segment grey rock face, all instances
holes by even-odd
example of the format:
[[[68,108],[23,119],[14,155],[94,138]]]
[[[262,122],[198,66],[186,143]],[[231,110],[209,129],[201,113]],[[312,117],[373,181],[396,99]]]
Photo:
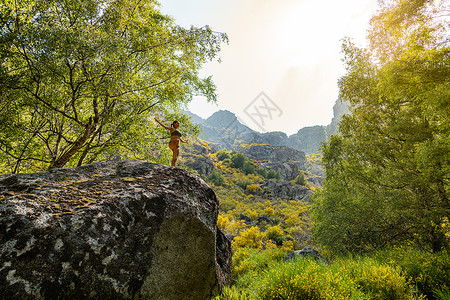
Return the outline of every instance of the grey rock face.
[[[217,228],[218,201],[212,189],[198,177],[182,169],[137,161],[120,161],[94,164],[72,169],[57,169],[34,174],[1,175],[0,183],[0,296],[5,299],[183,299],[209,299],[219,293],[222,287],[230,282],[231,266],[231,249],[229,240]]]
[[[298,132],[288,137],[285,133],[279,132],[274,132],[260,133],[251,129],[240,122],[235,114],[228,111],[218,111],[205,120],[191,113],[187,113],[192,117],[194,123],[201,125],[203,132],[200,137],[205,140],[217,143],[229,150],[236,149],[240,143],[249,144],[260,144],[283,145],[303,151],[307,153],[319,153],[319,148],[321,143],[328,140],[329,136],[338,133],[338,124],[344,114],[348,114],[350,112],[348,103],[337,99],[333,108],[333,118],[330,124],[326,126],[319,125],[301,128]]]
[[[269,145],[252,145],[248,148],[244,148],[242,151],[245,155],[252,159],[259,160],[264,160],[270,163],[273,162],[285,162],[289,161],[298,162],[303,164],[307,162],[306,161],[305,153],[299,150],[283,146]]]
[[[285,180],[294,180],[301,170],[305,170],[306,166],[306,157],[304,152],[284,146],[268,145],[252,145],[248,147],[242,147],[243,154],[250,158],[259,161],[264,161],[260,165],[268,170],[272,170],[280,172],[281,178]]]
[[[320,253],[316,250],[312,248],[305,246],[302,250],[298,250],[290,253],[285,257],[284,261],[286,262],[291,261],[295,261],[298,256],[302,257],[306,257],[313,258],[326,264],[329,264],[329,261],[327,259],[320,255]]]
[[[213,162],[206,157],[199,155],[192,154],[188,153],[187,153],[183,155],[183,157],[182,164],[198,172],[198,174],[205,175],[207,176],[210,175],[214,168],[214,166]]]
[[[293,200],[300,200],[306,202],[310,200],[310,196],[314,193],[312,190],[306,187],[298,185],[295,185],[288,181],[280,180],[279,181],[273,180],[264,180],[260,185],[262,192],[265,196],[270,198],[274,200],[278,198],[288,199]]]

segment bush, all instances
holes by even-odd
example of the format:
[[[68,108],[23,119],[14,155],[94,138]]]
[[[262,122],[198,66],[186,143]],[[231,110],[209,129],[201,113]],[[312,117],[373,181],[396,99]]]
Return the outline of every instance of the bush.
[[[388,299],[393,300],[421,299],[414,292],[413,286],[409,284],[407,278],[402,273],[400,268],[396,266],[391,266],[387,264],[381,263],[372,258],[366,257],[365,258],[347,259],[340,260],[339,262],[335,263],[335,268],[341,272],[345,271],[350,274],[357,285],[364,294],[369,296],[369,299],[380,300]]]
[[[244,173],[248,175],[249,174],[254,174],[256,173],[255,169],[256,170],[255,166],[249,161],[245,161],[243,165],[242,169],[244,172]]]
[[[226,285],[223,290],[221,295],[213,299],[216,300],[248,300],[249,298],[247,294],[247,293],[240,291],[237,290],[235,286],[227,287]]]
[[[435,253],[431,253],[399,248],[400,249],[388,250],[377,253],[375,257],[380,261],[393,265],[399,266],[405,275],[418,289],[422,293],[429,299],[440,299],[435,296],[435,291],[444,291],[450,289],[450,257],[447,252]]]
[[[235,168],[242,169],[244,165],[244,162],[248,159],[241,153],[233,151],[231,154],[231,160],[233,163],[233,165]]]
[[[218,161],[222,161],[226,159],[230,159],[231,158],[230,154],[227,150],[223,149],[219,150],[216,154],[216,157],[220,160]]]
[[[275,241],[279,238],[283,236],[284,234],[284,232],[280,225],[275,225],[277,226],[273,226],[267,229],[265,233],[266,233],[267,237]]]
[[[303,171],[300,171],[298,176],[294,179],[293,183],[297,185],[305,186],[307,182],[306,179],[305,175]]]
[[[208,178],[213,184],[218,186],[223,184],[224,182],[224,178],[218,171],[214,169],[211,173],[209,177]]]
[[[221,215],[219,215],[217,221],[217,225],[221,230],[225,230],[227,226],[230,222],[230,221],[228,217],[225,217]]]
[[[233,267],[232,276],[236,287],[249,294],[251,299],[297,299],[301,300],[328,299],[351,299],[390,300],[418,300],[426,298],[417,292],[413,283],[409,281],[407,277],[398,266],[394,266],[381,262],[375,257],[339,258],[329,265],[325,265],[310,258],[299,258],[294,262],[284,263],[285,249],[269,249],[261,251],[246,247],[237,249],[233,256]],[[444,286],[439,290],[435,291],[436,299],[446,299],[449,290]],[[291,245],[285,247],[289,249]]]
[[[255,248],[261,250],[262,248],[262,244],[264,237],[265,239],[265,234],[259,231],[259,229],[255,226],[252,227],[242,232],[239,236],[235,237],[232,243],[232,247],[233,251],[234,251],[241,247],[248,247]]]
[[[267,178],[267,170],[264,168],[258,168],[257,170],[257,174],[261,175],[263,178]]]
[[[238,186],[245,190],[247,187],[247,186],[251,184],[251,181],[249,179],[245,178],[240,178],[242,179],[239,179],[236,183]]]
[[[222,163],[227,166],[230,167],[234,166],[233,165],[233,163],[230,158],[227,158],[223,160]]]
[[[247,191],[252,194],[255,194],[261,191],[262,190],[260,186],[256,184],[251,184],[246,186],[246,191]]]
[[[274,179],[279,180],[281,179],[281,175],[280,172],[276,171],[275,171],[271,169],[271,170],[268,171],[267,175],[267,179]]]
[[[353,280],[346,273],[334,273],[328,268],[312,260],[299,258],[296,262],[284,263],[276,264],[261,276],[255,278],[251,287],[250,291],[254,299],[296,299],[301,300],[330,299],[363,299],[362,294],[357,288]]]
[[[239,287],[246,287],[252,284],[252,278],[263,271],[272,266],[283,261],[285,253],[276,248],[272,248],[261,251],[254,248],[243,247],[245,248],[240,248],[235,251],[232,258],[232,279],[236,282]]]

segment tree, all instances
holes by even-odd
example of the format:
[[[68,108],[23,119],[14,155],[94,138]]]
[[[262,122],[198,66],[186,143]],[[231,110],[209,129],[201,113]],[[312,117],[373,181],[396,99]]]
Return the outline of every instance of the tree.
[[[243,168],[244,164],[247,159],[242,153],[234,151],[232,151],[231,154],[231,161],[233,162],[233,166],[236,168],[241,169]]]
[[[306,177],[304,171],[300,170],[299,173],[293,181],[293,183],[298,185],[305,186],[307,183]]]
[[[242,169],[246,175],[251,174],[255,174],[256,172],[256,168],[254,164],[247,159],[244,163],[242,167]]]
[[[274,179],[279,180],[281,179],[281,175],[279,171],[276,171],[272,169],[270,169],[267,173],[267,179]]]
[[[447,36],[449,4],[442,1],[414,1],[398,0],[382,9],[372,20],[369,32],[369,47],[358,48],[347,39],[342,45],[348,72],[339,82],[341,97],[351,102],[351,114],[344,116],[339,126],[342,136],[334,136],[322,147],[326,178],[323,189],[316,199],[313,208],[316,238],[334,250],[362,252],[404,242],[413,243],[435,252],[449,246],[443,224],[448,222],[450,215],[450,204],[448,199],[449,177],[450,124],[449,120],[450,106],[450,44]]]
[[[198,72],[203,63],[214,58],[220,50],[220,44],[228,39],[225,34],[213,32],[209,27],[186,29],[176,25],[170,17],[161,14],[157,2],[153,0],[134,1],[126,0],[40,1],[7,1],[0,4],[0,114],[0,172],[36,171],[55,167],[72,166],[106,160],[116,155],[153,161],[164,159],[162,131],[157,130],[151,119],[152,114],[157,113],[164,119],[181,118],[185,130],[195,135],[200,130],[190,125],[187,117],[174,113],[185,107],[195,94],[202,95],[210,101],[216,101],[215,87],[210,77],[201,79]]]

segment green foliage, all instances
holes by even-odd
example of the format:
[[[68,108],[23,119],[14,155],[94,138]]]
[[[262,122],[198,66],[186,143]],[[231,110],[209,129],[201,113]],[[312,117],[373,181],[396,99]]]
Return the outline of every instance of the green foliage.
[[[449,190],[450,156],[450,101],[450,67],[449,44],[444,28],[448,28],[449,20],[439,17],[448,9],[442,1],[427,1],[418,6],[410,6],[406,0],[400,0],[382,10],[372,19],[369,34],[369,46],[365,49],[358,48],[348,40],[342,44],[348,73],[339,81],[341,98],[351,102],[351,115],[344,115],[339,127],[341,136],[333,136],[322,148],[326,179],[322,190],[315,198],[312,210],[315,236],[319,242],[336,252],[360,252],[371,251],[384,247],[411,243],[434,252],[449,248],[448,229],[444,226],[450,214]]]
[[[307,183],[305,175],[306,174],[302,171],[300,171],[298,176],[294,179],[293,183],[298,185],[305,186]]]
[[[155,162],[168,161],[170,154],[165,141],[160,137],[166,134],[152,122],[152,115],[156,113],[169,123],[176,118],[182,122],[184,132],[195,135],[199,132],[198,127],[192,126],[186,116],[174,114],[190,102],[194,94],[204,95],[209,101],[215,101],[215,87],[210,77],[201,79],[197,73],[203,63],[213,59],[220,50],[221,43],[227,39],[226,34],[217,34],[207,27],[186,29],[176,25],[170,17],[161,14],[158,2],[153,0],[135,1],[64,1],[56,3],[49,0],[36,1],[5,1],[0,6],[0,29],[0,94],[2,98],[0,108],[0,173],[32,172],[54,167],[73,166],[107,160],[117,155],[126,158],[143,159]]]
[[[236,286],[232,286],[230,287],[224,287],[222,294],[213,299],[216,300],[248,300],[249,298],[246,292],[239,291],[234,287]]]
[[[402,273],[400,268],[396,266],[391,266],[387,264],[381,263],[369,257],[364,258],[346,259],[336,262],[334,268],[339,271],[342,272],[348,271],[348,273],[353,279],[358,288],[370,299],[390,299],[394,300],[409,299],[416,299],[416,296],[413,285],[409,284],[407,279]]]
[[[245,161],[242,167],[242,171],[243,170],[245,174],[255,174],[256,172],[256,168],[254,164],[253,164],[249,161]]]
[[[267,178],[267,170],[264,168],[258,168],[257,170],[257,174],[261,175],[263,178]]]
[[[256,194],[260,192],[262,190],[260,186],[255,184],[251,184],[246,186],[246,191],[247,191],[252,194]]]
[[[412,299],[426,299],[423,295],[416,291],[416,284],[410,281],[401,267],[392,262],[382,262],[376,257],[346,257],[338,258],[329,265],[323,264],[310,258],[298,258],[295,262],[283,263],[284,254],[278,249],[269,249],[261,251],[250,248],[239,248],[233,258],[233,279],[235,286],[241,293],[250,295],[250,299],[367,299],[387,299],[391,300]],[[403,255],[409,255],[404,251]],[[445,291],[445,285],[441,289]]]
[[[222,185],[224,182],[224,178],[217,170],[213,169],[213,170],[208,178],[214,185],[219,186],[217,185]]]
[[[433,254],[431,253],[401,248],[403,249],[396,249],[383,251],[376,254],[375,258],[381,262],[400,267],[408,280],[412,282],[418,289],[422,293],[429,299],[439,299],[434,296],[436,291],[445,291],[450,289],[450,255],[446,252],[442,252]]]
[[[222,161],[226,159],[231,159],[231,156],[229,152],[226,149],[222,149],[220,150],[216,153],[216,157],[220,160],[218,161]]]
[[[450,300],[450,292],[449,290],[445,290],[437,289],[434,293],[435,299],[440,300]]]
[[[361,294],[357,289],[355,284],[347,274],[335,274],[329,270],[315,262],[310,260],[298,259],[296,263],[277,264],[272,268],[268,269],[263,276],[256,278],[251,288],[251,292],[254,299],[302,299],[306,300],[323,299],[361,299]]]
[[[281,179],[281,175],[280,172],[270,169],[267,173],[267,177],[265,178],[270,179],[274,179],[279,180]]]
[[[245,190],[251,183],[251,181],[250,180],[246,178],[243,178],[239,180],[236,183],[238,186]]]
[[[285,253],[279,249],[273,248],[260,251],[254,248],[249,248],[240,248],[235,251],[233,255],[232,262],[233,269],[232,270],[232,278],[238,287],[249,287],[252,283],[252,278],[253,278],[267,269],[267,268],[283,261]]]
[[[248,160],[242,153],[234,151],[232,151],[231,154],[231,160],[235,168],[242,169],[244,165],[244,163]]]

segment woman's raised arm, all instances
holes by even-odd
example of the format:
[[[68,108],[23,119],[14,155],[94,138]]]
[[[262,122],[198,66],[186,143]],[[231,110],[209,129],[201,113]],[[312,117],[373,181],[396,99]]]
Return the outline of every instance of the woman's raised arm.
[[[166,126],[163,124],[158,120],[157,119],[155,116],[154,119],[159,125],[168,130],[172,129],[171,128]]]

